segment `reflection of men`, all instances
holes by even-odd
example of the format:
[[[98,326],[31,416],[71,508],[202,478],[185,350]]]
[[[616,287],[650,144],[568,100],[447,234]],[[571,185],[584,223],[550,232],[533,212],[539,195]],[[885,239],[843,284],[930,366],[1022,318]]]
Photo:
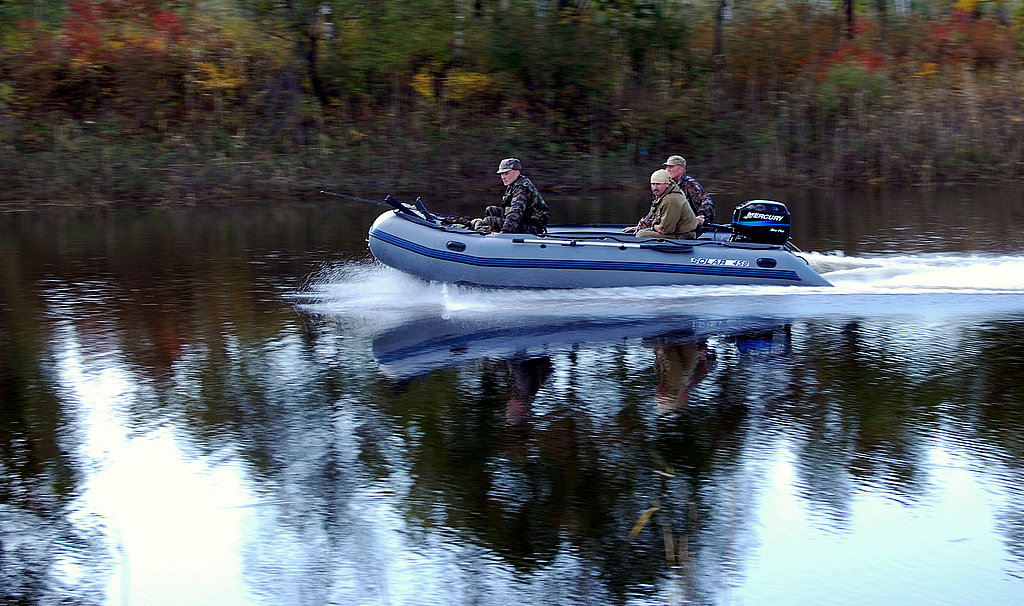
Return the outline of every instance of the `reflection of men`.
[[[550,358],[545,356],[523,360],[508,360],[491,362],[491,366],[496,372],[507,371],[507,380],[509,391],[509,399],[506,405],[506,419],[511,424],[518,424],[524,421],[529,406],[533,401],[540,388],[552,372],[553,366]]]
[[[654,345],[655,361],[655,371],[657,382],[655,390],[655,402],[659,413],[684,408],[688,405],[688,391],[691,385],[698,383],[709,373],[714,364],[714,354],[708,352],[706,343],[691,343],[686,344],[666,343],[658,343]]]

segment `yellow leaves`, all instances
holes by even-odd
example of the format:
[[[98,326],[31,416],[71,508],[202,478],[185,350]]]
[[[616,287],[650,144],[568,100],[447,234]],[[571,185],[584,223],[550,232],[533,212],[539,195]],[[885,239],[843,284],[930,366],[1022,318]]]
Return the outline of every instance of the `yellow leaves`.
[[[156,52],[161,52],[167,50],[168,46],[166,38],[158,38],[154,37],[146,40],[145,43],[145,47],[149,50]]]
[[[15,90],[13,86],[6,82],[0,82],[0,102],[7,103],[12,103],[16,99]]]
[[[953,4],[954,9],[966,12],[973,12],[979,3],[980,0],[958,0]]]
[[[939,64],[935,62],[927,62],[922,65],[920,70],[915,73],[915,76],[920,77],[929,77],[933,76],[938,73],[939,69]]]
[[[433,82],[434,79],[430,73],[426,70],[421,70],[413,76],[411,84],[412,88],[420,95],[428,99],[434,100],[435,98]]]
[[[67,65],[72,73],[92,72],[102,69],[102,64],[97,63],[88,57],[72,57]]]
[[[494,79],[492,75],[458,70],[454,70],[447,78],[448,95],[452,100],[459,101],[474,97],[478,97],[490,92],[494,85]]]
[[[194,82],[203,88],[209,90],[226,91],[236,89],[245,84],[246,80],[237,67],[230,65],[223,69],[209,62],[202,62],[197,67],[194,73]]]
[[[628,536],[628,540],[633,541],[643,529],[655,512],[659,511],[660,507],[651,507],[641,514]]]
[[[445,76],[438,75],[436,70],[428,67],[421,70],[412,76],[411,86],[416,92],[427,99],[436,100],[436,84],[440,78],[442,100],[460,102],[488,95],[496,83],[493,76],[486,74],[457,69],[451,71]]]

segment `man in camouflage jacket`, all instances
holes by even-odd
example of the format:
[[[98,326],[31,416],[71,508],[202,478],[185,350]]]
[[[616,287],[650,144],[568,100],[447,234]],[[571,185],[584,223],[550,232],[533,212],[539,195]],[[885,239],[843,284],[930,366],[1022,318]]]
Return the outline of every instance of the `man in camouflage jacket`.
[[[483,224],[489,226],[492,232],[544,234],[550,215],[550,210],[534,184],[523,174],[520,160],[513,158],[506,158],[500,162],[497,173],[506,187],[500,206],[490,206],[486,209]]]
[[[669,157],[663,165],[683,192],[689,204],[697,217],[698,225],[696,230],[697,236],[702,232],[701,225],[713,223],[715,216],[715,207],[711,197],[703,187],[694,179],[686,175],[686,161],[682,156],[674,155]]]

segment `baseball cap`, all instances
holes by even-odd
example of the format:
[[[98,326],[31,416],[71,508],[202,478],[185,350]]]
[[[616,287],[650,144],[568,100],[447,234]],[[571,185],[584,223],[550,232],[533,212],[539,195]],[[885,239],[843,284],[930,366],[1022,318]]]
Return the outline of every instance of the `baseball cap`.
[[[506,158],[501,161],[497,170],[497,174],[501,174],[513,170],[522,170],[522,168],[520,160],[516,158]]]

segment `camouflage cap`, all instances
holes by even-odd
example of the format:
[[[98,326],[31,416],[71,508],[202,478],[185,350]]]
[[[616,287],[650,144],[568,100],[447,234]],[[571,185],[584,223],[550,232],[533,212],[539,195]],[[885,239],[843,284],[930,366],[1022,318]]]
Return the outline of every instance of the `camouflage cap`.
[[[660,169],[653,172],[650,179],[651,184],[663,184],[672,183],[673,181],[670,174],[666,169]]]
[[[497,174],[501,174],[513,170],[517,170],[521,171],[522,169],[521,163],[519,159],[515,158],[506,158],[501,161],[497,170]]]
[[[662,166],[668,166],[677,165],[686,168],[686,159],[678,155],[671,155]]]

